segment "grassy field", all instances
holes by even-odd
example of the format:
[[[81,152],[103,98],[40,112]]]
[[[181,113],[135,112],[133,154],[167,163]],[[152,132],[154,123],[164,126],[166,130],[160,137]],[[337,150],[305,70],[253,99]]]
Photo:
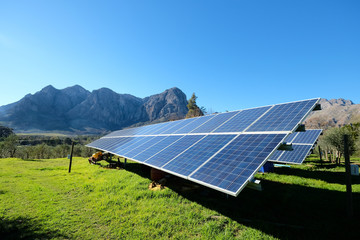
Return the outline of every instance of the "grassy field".
[[[360,214],[360,177],[353,177],[353,195],[356,216],[351,219],[346,217],[346,201],[344,167],[327,164],[320,165],[316,158],[309,158],[305,164],[288,168],[276,168],[275,173],[257,174],[257,178],[262,180],[263,192],[245,189],[236,199],[206,188],[192,185],[184,180],[172,177],[166,188],[160,191],[150,191],[147,186],[151,183],[148,169],[139,164],[131,162],[127,164],[125,170],[108,169],[88,164],[86,159],[74,158],[72,172],[68,173],[68,159],[32,160],[10,159],[0,159],[0,239],[190,239],[335,239],[352,239],[359,238]]]

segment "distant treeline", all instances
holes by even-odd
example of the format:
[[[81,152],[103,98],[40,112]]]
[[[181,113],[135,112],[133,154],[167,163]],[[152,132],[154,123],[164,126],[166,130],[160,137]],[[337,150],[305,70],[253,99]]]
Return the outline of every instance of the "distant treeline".
[[[12,129],[0,126],[0,158],[8,158],[37,159],[60,158],[66,157],[70,154],[72,142],[74,142],[74,149],[73,156],[86,157],[91,156],[94,150],[85,146],[87,144],[100,137],[98,136],[77,136],[71,137],[51,136],[15,135]]]
[[[98,137],[82,136],[69,137],[53,136],[49,136],[29,135],[18,135],[19,144],[22,145],[29,145],[33,146],[41,144],[45,144],[49,146],[56,146],[64,144],[67,145],[71,145],[73,141],[77,144],[86,144]]]

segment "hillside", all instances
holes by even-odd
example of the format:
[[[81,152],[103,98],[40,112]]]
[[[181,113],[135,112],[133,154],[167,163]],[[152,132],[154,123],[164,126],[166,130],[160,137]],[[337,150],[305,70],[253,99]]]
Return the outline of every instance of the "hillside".
[[[139,98],[129,94],[119,94],[107,88],[103,88],[90,92],[82,87],[77,85],[59,90],[50,85],[33,94],[29,94],[17,102],[0,107],[0,121],[5,125],[15,129],[16,132],[23,131],[31,132],[42,131],[55,131],[81,133],[98,133],[121,129],[136,124],[142,124],[183,118],[187,112],[187,103],[186,96],[180,89],[176,88],[168,89],[161,93],[144,98]]]
[[[321,99],[320,102],[322,109],[321,111],[316,111],[311,113],[305,121],[306,128],[312,129],[319,128],[326,129],[330,127],[334,127],[341,126],[351,123],[360,122],[360,104],[355,104],[350,100],[346,100],[341,98],[339,99],[333,99],[329,100],[325,99]]]

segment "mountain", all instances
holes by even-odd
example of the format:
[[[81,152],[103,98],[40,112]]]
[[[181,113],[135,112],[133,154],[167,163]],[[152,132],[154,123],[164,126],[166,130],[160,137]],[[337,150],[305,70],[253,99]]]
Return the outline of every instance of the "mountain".
[[[15,129],[15,131],[65,131],[79,133],[98,133],[120,129],[134,125],[138,125],[184,118],[187,112],[187,103],[186,96],[179,88],[172,88],[160,93],[143,99],[127,94],[119,94],[107,88],[103,88],[90,92],[82,87],[77,85],[59,90],[50,85],[33,95],[29,94],[17,102],[0,107],[0,122]]]
[[[182,118],[188,113],[186,96],[180,89],[176,88],[172,88],[160,94],[153,95],[144,99],[144,106],[149,118],[150,122],[156,121],[175,120]]]
[[[341,98],[339,99],[331,99],[329,100],[325,99],[321,99],[320,102],[322,109],[321,111],[317,111],[313,112],[309,115],[305,121],[306,128],[319,128],[326,129],[330,127],[336,127],[351,123],[360,122],[360,104],[355,104],[350,100],[346,100]]]

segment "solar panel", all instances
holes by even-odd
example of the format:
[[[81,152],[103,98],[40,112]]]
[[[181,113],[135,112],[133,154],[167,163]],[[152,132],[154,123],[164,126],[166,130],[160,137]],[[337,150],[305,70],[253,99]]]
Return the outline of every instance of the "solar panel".
[[[293,146],[293,150],[291,151],[283,151],[283,154],[279,157],[280,158],[276,161],[284,163],[301,164],[309,154],[309,153],[313,146],[311,145],[295,145],[297,146]]]
[[[307,130],[304,132],[296,132],[291,134],[286,138],[286,142],[292,143],[293,151],[286,151],[278,150],[270,157],[269,161],[285,163],[300,164],[306,159],[321,133],[323,130],[318,129],[314,130]]]
[[[160,167],[170,161],[170,160],[184,151],[192,145],[197,142],[202,138],[204,138],[204,136],[200,135],[186,135],[181,138],[177,141],[160,151],[156,154],[146,160],[145,163],[150,164],[154,166]]]
[[[126,157],[132,159],[134,159],[135,156],[156,144],[164,140],[168,136],[156,136],[154,137],[149,137],[148,136],[149,140],[142,144],[136,146],[132,149],[123,153],[121,152],[111,152],[113,153],[120,156]],[[137,159],[137,161],[141,162],[141,161]]]
[[[240,111],[236,111],[232,112],[229,112],[225,113],[217,114],[205,124],[202,125],[190,132],[193,133],[207,133],[211,132],[218,127],[223,123],[228,120],[239,112]]]
[[[220,126],[213,131],[214,132],[241,132],[262,115],[268,110],[270,109],[270,106],[266,107],[263,107],[245,110],[244,110],[240,112]]]
[[[134,158],[139,161],[143,162],[160,151],[164,149],[180,139],[181,138],[184,136],[168,136],[163,139],[150,147],[135,155]]]
[[[181,121],[177,121],[175,122],[168,122],[157,124],[158,126],[156,128],[152,129],[149,131],[145,132],[145,135],[157,135],[170,127],[172,127],[176,125],[181,123]]]
[[[87,146],[105,151],[154,167],[234,196],[238,195],[260,167],[272,156],[276,156],[276,149],[290,133],[294,131],[316,105],[319,99],[311,99],[302,101],[268,106],[205,116],[121,130],[113,132],[87,145]]]
[[[183,134],[188,133],[192,131],[196,128],[197,128],[205,123],[211,119],[215,117],[215,115],[211,115],[207,116],[199,117],[194,121],[193,121],[180,129],[174,132],[174,133],[178,134],[181,133]]]
[[[295,132],[291,134],[286,138],[286,142],[288,143],[292,143],[292,142],[299,132]]]
[[[298,143],[301,144],[309,144],[313,145],[319,137],[322,131],[321,129],[318,129],[314,130],[307,130],[304,132],[299,132],[296,137],[292,142],[294,144]]]
[[[177,121],[175,122],[179,122],[178,124],[174,124],[174,126],[168,126],[170,127],[160,132],[160,134],[171,134],[176,132],[177,131],[178,131],[186,126],[191,123],[199,119],[197,118],[189,118],[191,119],[186,119]]]
[[[312,107],[319,101],[316,99],[311,99],[313,100],[308,100],[290,103],[285,104],[281,104],[273,106],[267,113],[251,126],[249,128],[247,131],[295,131],[294,127],[297,126],[297,123],[302,122],[304,118],[313,108]]]
[[[111,147],[116,144],[121,144],[127,140],[127,138],[120,138],[116,139],[112,138],[101,138],[87,145],[87,146],[102,149],[109,149],[107,148]]]
[[[142,144],[142,143],[147,141],[149,139],[146,137],[129,137],[129,140],[125,142],[122,142],[118,144],[112,146],[108,148],[108,151],[111,152],[124,152],[129,148],[133,146],[134,146],[134,144],[138,145]],[[118,139],[116,138],[112,138],[116,141]]]
[[[275,150],[287,134],[241,134],[233,141],[191,175],[190,178],[205,185],[209,185],[217,187],[233,195],[237,195],[237,194],[247,182],[254,172],[256,172],[264,162],[271,152]]]
[[[218,151],[237,135],[208,135],[196,144],[192,146],[181,154],[177,156],[161,167],[163,170],[177,174],[185,175],[186,176],[190,174],[195,170],[203,163]]]

